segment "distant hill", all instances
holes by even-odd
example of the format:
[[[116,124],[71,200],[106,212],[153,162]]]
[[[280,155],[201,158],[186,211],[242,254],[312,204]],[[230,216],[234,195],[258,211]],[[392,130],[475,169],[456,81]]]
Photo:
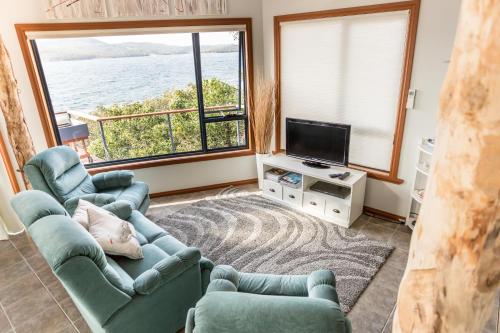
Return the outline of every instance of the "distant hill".
[[[111,58],[134,57],[157,55],[187,54],[192,52],[192,46],[179,46],[145,42],[143,43],[134,43],[130,42],[126,43],[109,44],[93,38],[69,38],[62,40],[53,40],[49,39],[43,40],[37,40],[37,45],[40,55],[44,61],[83,60],[88,59]],[[222,45],[212,45],[202,46],[201,53],[225,53],[238,51],[238,45],[226,44]]]

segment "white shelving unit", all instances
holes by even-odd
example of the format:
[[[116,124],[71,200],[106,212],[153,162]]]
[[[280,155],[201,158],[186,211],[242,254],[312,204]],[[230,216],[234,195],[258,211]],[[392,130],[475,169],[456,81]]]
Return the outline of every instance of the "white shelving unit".
[[[406,225],[413,230],[415,226],[422,202],[423,202],[423,197],[422,192],[425,193],[425,188],[429,174],[434,145],[430,143],[428,138],[423,138],[418,146],[418,157],[415,169],[416,170],[411,193],[411,202],[409,211],[406,220]]]
[[[273,168],[277,168],[297,173],[302,175],[301,186],[296,189],[283,185],[278,182],[266,179],[263,180],[263,196],[284,203],[315,216],[347,228],[362,214],[364,202],[366,181],[367,175],[365,172],[342,167],[332,167],[328,169],[316,169],[303,165],[301,160],[280,154],[262,159],[262,174]],[[334,184],[349,189],[349,195],[343,199],[338,197],[317,192],[310,190],[310,187],[318,181]],[[328,177],[333,173],[343,173],[347,171],[350,171],[350,176],[343,180]]]

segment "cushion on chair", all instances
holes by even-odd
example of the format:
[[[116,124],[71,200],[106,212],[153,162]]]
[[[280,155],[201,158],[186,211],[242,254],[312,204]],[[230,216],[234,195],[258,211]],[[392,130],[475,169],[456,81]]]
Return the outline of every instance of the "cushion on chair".
[[[110,216],[112,216],[112,214],[108,211],[102,208],[92,204],[91,202],[81,199],[78,200],[78,205],[74,211],[72,215],[72,219],[76,222],[83,226],[86,230],[89,230],[89,215],[88,210],[91,209],[96,210],[102,213],[102,214],[106,214]]]
[[[139,259],[143,258],[142,249],[137,239],[135,230],[132,224],[117,217],[112,215],[108,212],[97,207],[87,207],[89,232],[97,241],[104,251],[106,253],[111,255],[124,256],[131,259]]]

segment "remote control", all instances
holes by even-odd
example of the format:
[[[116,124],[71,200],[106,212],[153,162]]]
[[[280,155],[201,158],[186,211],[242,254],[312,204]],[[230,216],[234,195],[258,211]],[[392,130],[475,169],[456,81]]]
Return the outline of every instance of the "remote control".
[[[341,174],[343,173],[338,173],[334,174],[330,174],[329,177],[332,178],[337,178],[343,175]]]
[[[343,180],[347,178],[350,174],[350,172],[346,172],[344,173],[338,177],[340,180]]]

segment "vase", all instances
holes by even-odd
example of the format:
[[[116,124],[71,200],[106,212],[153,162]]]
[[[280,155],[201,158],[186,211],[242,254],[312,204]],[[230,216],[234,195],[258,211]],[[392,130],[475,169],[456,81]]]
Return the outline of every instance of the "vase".
[[[263,178],[264,176],[263,163],[263,159],[264,159],[271,156],[271,153],[256,153],[256,163],[258,179],[258,183],[259,189],[262,189]]]

